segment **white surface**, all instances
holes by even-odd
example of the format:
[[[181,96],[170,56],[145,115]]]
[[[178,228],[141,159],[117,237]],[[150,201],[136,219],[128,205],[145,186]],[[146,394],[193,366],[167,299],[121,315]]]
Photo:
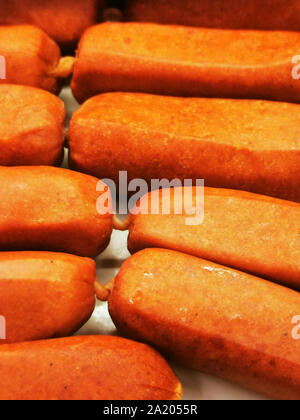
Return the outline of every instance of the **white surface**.
[[[181,367],[172,365],[175,371],[183,385],[185,400],[264,400],[264,398],[225,381],[202,374],[196,371],[189,370]],[[130,256],[127,250],[127,240],[128,232],[122,232],[114,231],[110,245],[104,253],[96,260],[98,277],[101,283],[105,284],[117,274],[124,260]],[[104,335],[116,335],[117,332],[109,315],[106,303],[102,303],[98,302],[91,318],[87,323],[77,334],[80,335],[93,335],[97,334]],[[65,88],[61,96],[66,104],[68,112],[67,121],[73,112],[77,109],[78,105],[72,96],[69,88]],[[65,160],[64,166],[67,165]]]

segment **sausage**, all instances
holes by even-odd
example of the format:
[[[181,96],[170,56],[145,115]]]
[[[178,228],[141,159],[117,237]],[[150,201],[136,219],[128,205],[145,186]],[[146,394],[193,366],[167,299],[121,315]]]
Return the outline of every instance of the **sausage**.
[[[100,178],[109,178],[118,183],[119,171],[128,171],[128,180],[139,178],[145,179],[149,184],[152,179],[204,179],[207,186],[243,190],[277,197],[293,201],[300,202],[300,177],[299,173],[300,161],[299,124],[300,120],[299,105],[261,101],[163,97],[132,93],[109,93],[90,99],[74,114],[70,126],[70,164],[73,169],[85,172]]]
[[[300,0],[271,0],[265,1],[262,6],[262,0],[186,0],[183,5],[182,0],[153,0],[150,2],[147,0],[126,0],[125,13],[126,19],[135,21],[148,22],[155,22],[165,24],[174,24],[207,27],[241,29],[260,29],[277,30],[300,31],[300,23],[298,18],[300,9]]]
[[[105,23],[89,28],[82,36],[77,53],[72,83],[73,92],[79,103],[96,94],[110,91],[141,92],[174,96],[194,96],[263,99],[296,102],[300,102],[300,86],[297,67],[291,60],[296,59],[300,46],[300,33],[295,32],[247,31],[224,30],[137,23]]]
[[[204,218],[201,224],[191,223],[197,215],[195,211],[193,216],[187,214],[192,205],[197,210],[197,194],[201,200],[200,193],[196,188],[181,189],[153,192],[142,198],[130,216],[129,237],[128,244],[130,251],[134,253],[142,249],[155,247],[172,249],[196,256],[268,279],[296,289],[300,290],[300,251],[299,242],[300,208],[299,204],[239,191],[205,188],[204,201]],[[171,205],[169,214],[147,214],[147,209],[156,208],[162,209],[165,198],[170,197]],[[182,209],[181,214],[174,214],[177,208]],[[198,211],[202,204],[200,200]]]
[[[292,338],[293,318],[299,313],[300,297],[299,293],[264,280],[188,255],[173,251],[156,249],[148,249],[136,254],[124,263],[115,280],[115,284],[109,299],[109,310],[114,322],[122,334],[152,344],[164,353],[188,367],[223,378],[275,399],[300,399],[300,341]]]
[[[0,339],[0,344],[19,342],[66,336],[73,334],[88,320],[94,310],[95,302],[94,284],[96,276],[94,260],[69,255],[46,252],[1,252],[0,257],[0,315],[5,318],[6,326],[6,339]]]
[[[6,83],[23,85],[37,87],[55,93],[59,93],[62,83],[63,78],[68,76],[71,72],[73,67],[73,59],[67,58],[61,58],[60,50],[57,44],[40,29],[29,25],[15,25],[11,26],[0,26],[0,56],[2,57],[1,64],[6,68],[0,72],[4,74],[5,78],[0,77],[0,84]]]
[[[103,336],[84,336],[17,344],[11,344],[0,346],[0,400],[179,400],[182,395],[182,386],[164,359],[155,351],[146,345],[117,337]]]
[[[83,2],[82,0],[52,0],[45,2],[41,2],[38,0],[24,0],[21,2],[18,0],[0,0],[1,15],[0,18],[0,24],[30,24],[39,27],[43,30],[60,45],[64,47],[74,47],[77,41],[86,28],[97,22],[97,11],[103,9],[105,2],[104,0],[87,0]]]
[[[98,200],[103,193],[97,192],[97,187],[105,191],[104,185],[95,178],[60,168],[32,166],[26,167],[0,167],[0,251],[20,251],[24,250],[64,252],[85,257],[94,257],[104,250],[109,243],[112,230],[112,214],[104,209],[103,214],[98,213],[96,206]],[[106,191],[105,196],[110,195]]]
[[[62,162],[65,133],[64,130],[65,110],[63,102],[55,96],[45,91],[30,87],[14,85],[0,85],[0,165],[5,166],[38,165],[58,165]]]

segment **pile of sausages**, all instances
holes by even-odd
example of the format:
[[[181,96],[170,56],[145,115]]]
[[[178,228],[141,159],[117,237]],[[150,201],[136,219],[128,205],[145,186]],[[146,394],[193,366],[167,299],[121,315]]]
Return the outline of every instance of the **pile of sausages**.
[[[5,64],[5,79],[0,80],[0,314],[5,320],[7,334],[0,342],[0,399],[105,399],[176,400],[182,397],[182,386],[164,358],[149,346],[188,367],[226,379],[274,399],[300,399],[300,341],[292,335],[293,321],[300,313],[300,82],[295,66],[300,60],[300,0],[270,0],[262,7],[262,0],[185,0],[127,0],[123,2],[123,22],[101,22],[101,16],[109,15],[106,1],[54,0],[41,3],[34,0],[0,0],[0,54]],[[116,222],[112,214],[98,214],[96,205],[100,190],[108,190],[98,179],[108,178],[118,182],[119,171],[127,171],[129,181],[142,177],[149,185],[154,178],[205,180],[205,210],[203,222],[195,227],[186,224],[186,214],[147,214],[132,212],[127,223],[129,234],[128,248],[133,255],[125,262],[116,278],[106,288],[97,281],[94,259],[108,246]],[[108,300],[110,314],[122,337],[70,337],[91,317],[95,304],[95,293],[101,300]],[[81,105],[72,117],[66,140],[64,103],[57,96],[70,75],[73,94]],[[151,191],[137,206],[146,201],[162,207],[162,195]],[[69,169],[60,168],[66,143],[69,150]],[[185,192],[195,202],[197,192],[196,187],[186,187]],[[172,208],[176,206],[177,195],[170,189]],[[77,44],[76,58],[68,55]]]

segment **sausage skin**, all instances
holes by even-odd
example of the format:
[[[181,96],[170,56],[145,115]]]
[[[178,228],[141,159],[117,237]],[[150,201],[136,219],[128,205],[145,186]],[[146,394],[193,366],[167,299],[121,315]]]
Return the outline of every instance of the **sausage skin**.
[[[221,377],[274,399],[291,400],[300,400],[300,341],[293,338],[292,331],[294,327],[292,321],[299,312],[300,298],[299,293],[264,280],[188,255],[168,250],[148,249],[136,254],[124,263],[116,279],[109,301],[109,310],[114,322],[122,334],[153,345],[164,353],[190,368]]]
[[[245,29],[258,29],[277,30],[300,31],[300,23],[298,18],[300,11],[300,0],[267,0],[262,3],[261,0],[186,0],[183,5],[182,0],[153,0],[150,2],[147,0],[125,0],[126,4],[125,9],[125,17],[129,20],[143,22],[155,22],[165,24],[174,24],[218,28]]]
[[[38,0],[0,0],[0,7],[1,11],[0,24],[31,24],[40,28],[43,30],[60,45],[64,47],[74,47],[77,41],[86,28],[96,23],[98,11],[104,8],[105,0],[72,0],[49,0],[45,2]]]
[[[128,180],[142,178],[150,184],[151,180],[165,178],[172,179],[204,179],[206,186],[243,190],[300,202],[300,155],[299,126],[300,120],[299,105],[264,101],[212,99],[202,98],[178,98],[131,93],[107,93],[90,99],[74,114],[70,126],[70,164],[72,168],[101,178],[109,178],[118,183],[119,171],[128,171]]]
[[[65,108],[63,102],[55,96],[45,91],[27,86],[11,85],[0,85],[0,166],[7,166],[38,165],[58,165],[62,162],[65,133],[64,127],[65,113]]]
[[[107,247],[112,230],[112,216],[110,212],[103,215],[99,214],[96,207],[97,200],[102,194],[96,190],[98,182],[96,178],[59,168],[32,166],[26,167],[0,167],[0,251],[20,251],[24,250],[64,252],[85,257],[95,257]]]
[[[0,78],[0,84],[6,83],[30,86],[40,88],[56,94],[60,91],[61,84],[55,73],[61,57],[60,50],[58,46],[48,35],[38,28],[28,25],[14,25],[10,26],[0,26],[0,56],[4,57],[6,70],[6,74],[4,79]]]
[[[146,23],[104,23],[90,28],[82,36],[77,53],[72,83],[73,92],[78,101],[82,102],[90,97],[100,93],[113,91],[138,92],[176,96],[199,97],[215,97],[277,100],[289,102],[300,102],[299,72],[291,60],[297,56],[300,48],[300,32],[240,31],[161,25]]]
[[[103,336],[82,336],[35,342],[0,346],[0,400],[179,400],[182,395],[182,386],[164,359],[155,351],[146,345],[117,337]]]
[[[90,317],[94,309],[95,303],[94,283],[96,277],[95,262],[90,259],[78,257],[71,255],[46,252],[0,252],[0,313],[6,322],[6,331],[5,338],[0,339],[0,344],[37,340],[56,337],[62,337],[70,335],[77,331]]]
[[[188,225],[187,220],[193,216],[187,214],[191,204],[196,209],[197,201],[197,188],[186,188],[182,191],[178,189],[150,193],[142,198],[130,216],[129,239],[127,243],[132,254],[146,248],[164,248],[176,250],[212,261],[274,281],[295,289],[300,290],[300,249],[299,245],[300,205],[295,203],[239,191],[205,188],[204,199],[204,218],[201,224]],[[146,209],[157,208],[162,209],[165,197],[170,197],[171,205],[171,214],[147,214]],[[181,214],[174,214],[179,205],[182,210]],[[180,203],[185,203],[185,209]]]

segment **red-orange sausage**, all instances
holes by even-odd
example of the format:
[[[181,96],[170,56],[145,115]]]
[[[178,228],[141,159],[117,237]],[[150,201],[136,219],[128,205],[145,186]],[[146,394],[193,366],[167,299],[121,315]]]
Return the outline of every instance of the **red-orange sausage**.
[[[275,399],[300,399],[300,342],[297,338],[300,329],[292,322],[295,316],[299,315],[300,297],[298,293],[258,278],[184,254],[167,250],[149,249],[136,254],[124,263],[115,281],[115,285],[109,300],[109,310],[116,325],[123,334],[151,344],[188,367],[219,376]]]
[[[55,337],[61,337],[73,334],[88,320],[95,307],[94,284],[96,276],[95,269],[95,264],[93,260],[78,257],[66,254],[61,254],[46,252],[0,252],[0,314],[5,320],[5,338],[0,337],[0,344],[37,340]]]
[[[186,0],[183,4],[182,0],[126,0],[125,15],[127,19],[135,21],[198,26],[203,27],[228,28],[237,29],[264,29],[298,31],[300,30],[299,14],[300,12],[300,0],[269,0],[265,1],[257,0]]]
[[[18,344],[5,345],[0,347],[0,400],[179,400],[182,395],[182,386],[164,359],[155,351],[146,345],[116,337],[102,336],[87,337],[85,336]]]
[[[0,7],[1,11],[0,20],[0,24],[31,24],[39,27],[58,43],[63,46],[75,46],[76,42],[84,30],[97,22],[97,15],[103,8],[106,2],[105,0],[49,0],[45,1],[35,0],[0,0]]]
[[[142,178],[150,184],[151,180],[167,178],[171,180],[175,178],[196,180],[204,178],[206,186],[244,190],[300,202],[300,152],[299,131],[300,118],[299,105],[261,101],[243,101],[235,100],[178,98],[129,93],[110,93],[91,98],[74,114],[70,126],[70,163],[72,168],[101,178],[109,178],[118,183],[119,171],[127,171],[128,180]]]
[[[45,91],[36,88],[14,85],[0,85],[0,165],[5,166],[32,165],[59,165],[62,159],[65,134],[64,128],[65,110],[63,102],[55,96]]]
[[[97,191],[98,180],[92,177],[67,170],[50,167],[27,167],[0,168],[0,251],[37,250],[64,252],[86,257],[94,257],[104,250],[109,243],[112,230],[112,215],[104,207],[103,215],[98,213],[96,206],[98,198],[103,194]],[[105,186],[100,182],[104,190]]]
[[[11,26],[0,26],[0,43],[1,71],[0,84],[6,83],[23,85],[36,87],[47,90],[57,94],[60,90],[62,78],[68,76],[72,69],[72,60],[61,59],[60,49],[56,43],[44,32],[40,29],[29,25],[15,25]]]
[[[142,198],[137,207],[138,214],[132,214],[130,218],[129,237],[128,245],[131,252],[136,252],[142,249],[155,247],[173,249],[203,258],[266,278],[296,289],[300,290],[300,244],[299,240],[300,218],[300,204],[275,199],[239,191],[206,188],[204,196],[204,218],[201,224],[201,215],[202,195],[194,188],[185,188],[183,193],[181,189],[167,190],[152,193]],[[163,205],[170,196],[170,214],[150,214],[150,208],[161,209]],[[175,209],[179,209],[182,214],[175,214]],[[193,214],[188,214],[190,208],[194,208]]]
[[[293,57],[298,55],[300,46],[300,33],[295,32],[241,31],[210,29],[137,23],[106,23],[89,28],[84,34],[79,44],[72,82],[74,96],[81,102],[96,94],[111,91],[142,92],[175,96],[197,96],[266,99],[293,102],[300,102],[300,86],[296,64],[292,64]]]

